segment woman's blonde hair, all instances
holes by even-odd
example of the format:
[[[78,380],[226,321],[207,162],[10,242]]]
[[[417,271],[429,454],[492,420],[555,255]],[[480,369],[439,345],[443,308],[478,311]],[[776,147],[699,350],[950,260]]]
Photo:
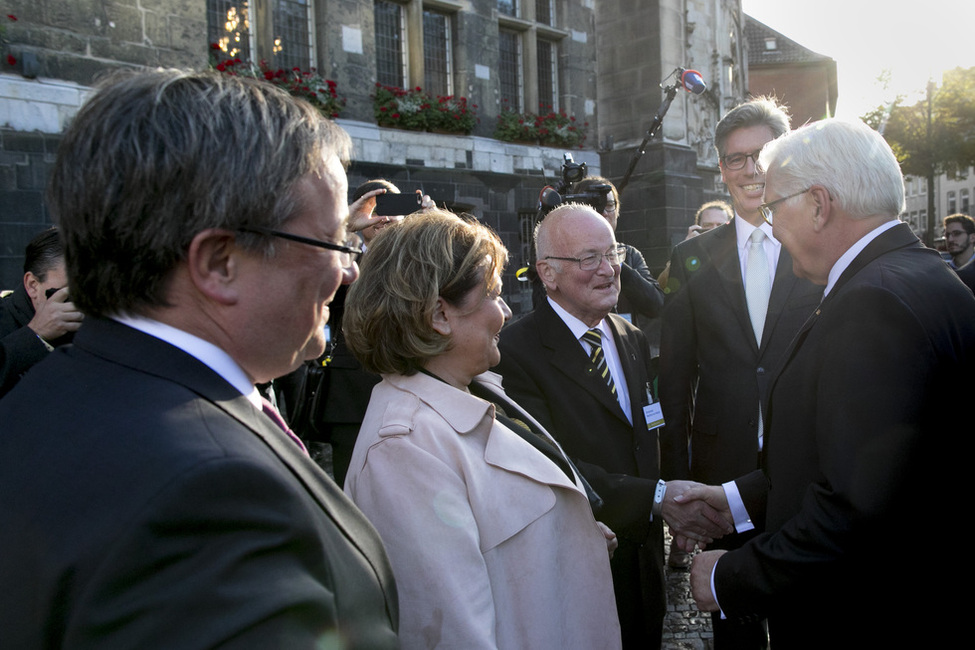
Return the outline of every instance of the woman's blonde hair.
[[[470,217],[461,217],[441,209],[431,209],[417,213],[400,223],[387,227],[373,242],[363,260],[360,277],[349,289],[343,319],[343,332],[349,347],[367,371],[383,374],[415,375],[427,360],[447,351],[451,339],[440,334],[432,327],[434,310],[439,296],[452,305],[460,305],[475,287],[484,286],[507,263],[507,251],[494,231]]]

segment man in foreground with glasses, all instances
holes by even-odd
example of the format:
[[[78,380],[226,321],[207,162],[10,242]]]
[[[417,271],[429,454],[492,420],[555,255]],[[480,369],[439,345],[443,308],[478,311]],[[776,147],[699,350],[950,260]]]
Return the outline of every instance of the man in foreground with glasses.
[[[595,516],[615,531],[620,542],[611,563],[624,648],[659,648],[665,607],[663,572],[663,521],[704,543],[731,530],[730,524],[702,501],[692,502],[692,509],[678,509],[674,497],[690,486],[687,482],[667,485],[660,482],[657,432],[662,420],[649,373],[650,350],[643,332],[612,312],[620,292],[620,268],[626,249],[617,243],[611,225],[590,206],[566,203],[553,210],[535,229],[536,267],[548,296],[534,311],[503,329],[500,336],[501,363],[497,366],[507,393],[556,437],[604,503]]]
[[[806,126],[767,145],[759,162],[768,171],[763,210],[781,244],[791,252],[796,274],[826,288],[822,302],[800,329],[770,381],[769,417],[762,469],[736,481],[736,491],[707,487],[712,503],[741,501],[749,516],[765,519],[763,533],[735,551],[708,551],[695,557],[690,578],[696,602],[704,610],[721,610],[732,620],[767,616],[772,648],[807,648],[924,647],[952,642],[939,638],[924,615],[933,600],[962,603],[969,595],[969,583],[951,568],[928,571],[915,565],[918,552],[939,522],[957,522],[971,458],[963,450],[971,424],[970,413],[962,407],[975,391],[975,298],[933,250],[926,248],[898,217],[904,210],[904,186],[899,164],[883,137],[862,123],[829,119]],[[915,531],[918,515],[931,525]]]
[[[714,131],[722,178],[731,196],[735,217],[727,224],[680,243],[673,251],[661,332],[660,369],[661,400],[667,423],[661,437],[662,470],[665,479],[690,479],[711,485],[721,484],[756,469],[763,446],[764,409],[768,373],[774,368],[797,330],[819,302],[821,289],[793,275],[791,255],[782,248],[759,211],[766,179],[756,163],[763,145],[789,130],[789,118],[785,110],[770,99],[761,98],[737,106],[720,121]],[[763,623],[730,623],[715,615],[712,619],[716,650],[731,648],[758,649],[768,646]],[[715,542],[719,548],[736,548],[751,534],[752,524],[745,524],[733,535]]]
[[[397,608],[395,585],[379,536],[354,505],[318,467],[256,387],[323,353],[328,306],[339,285],[356,279],[359,248],[346,236],[348,136],[311,106],[264,82],[217,74],[159,71],[128,74],[100,87],[66,130],[52,175],[50,205],[63,233],[72,300],[87,315],[70,348],[56,350],[0,402],[0,554],[0,628],[9,647],[188,648],[236,647],[257,648],[396,648]]]

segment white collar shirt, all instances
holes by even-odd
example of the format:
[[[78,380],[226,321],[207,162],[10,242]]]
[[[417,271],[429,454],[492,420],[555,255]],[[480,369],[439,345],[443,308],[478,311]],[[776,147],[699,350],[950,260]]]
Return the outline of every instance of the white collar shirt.
[[[595,327],[600,330],[602,337],[602,344],[604,356],[616,387],[616,398],[628,420],[632,425],[632,415],[628,390],[613,332],[605,317]],[[590,356],[590,346],[580,339],[590,328],[585,323],[570,313],[549,297],[546,297],[549,303],[557,314],[570,330],[586,354]]]

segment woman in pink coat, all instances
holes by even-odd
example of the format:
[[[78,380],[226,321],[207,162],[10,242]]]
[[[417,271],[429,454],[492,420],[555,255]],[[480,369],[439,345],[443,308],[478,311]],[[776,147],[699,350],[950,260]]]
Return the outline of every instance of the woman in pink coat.
[[[347,298],[344,330],[350,347],[365,367],[384,376],[373,392],[348,471],[345,489],[379,531],[390,557],[399,589],[401,642],[404,648],[527,648],[545,650],[619,648],[620,635],[609,561],[616,537],[593,517],[587,486],[552,437],[503,393],[499,376],[487,371],[499,361],[498,334],[511,313],[501,296],[501,273],[508,254],[495,234],[480,223],[438,210],[428,210],[390,227],[377,237]]]

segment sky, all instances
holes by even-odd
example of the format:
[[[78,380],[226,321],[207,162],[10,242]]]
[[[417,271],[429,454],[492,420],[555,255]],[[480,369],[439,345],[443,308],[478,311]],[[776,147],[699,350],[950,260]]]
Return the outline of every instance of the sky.
[[[921,0],[914,2],[886,0],[742,0],[742,11],[812,51],[833,58],[837,64],[838,88],[837,117],[855,118],[892,99],[897,94],[907,94],[916,101],[924,90],[929,78],[940,84],[943,71],[959,67],[975,67],[975,0]],[[890,74],[889,86],[886,90],[878,79],[887,70]]]

